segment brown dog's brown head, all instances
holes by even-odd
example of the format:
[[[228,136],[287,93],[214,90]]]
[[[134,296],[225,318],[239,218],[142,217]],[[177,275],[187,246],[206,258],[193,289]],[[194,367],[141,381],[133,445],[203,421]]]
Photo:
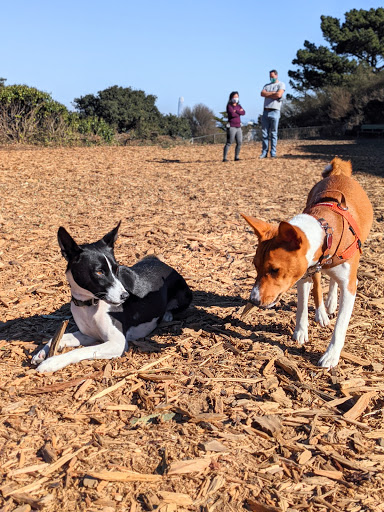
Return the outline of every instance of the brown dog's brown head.
[[[257,279],[251,292],[250,301],[257,306],[272,307],[277,303],[283,293],[291,287],[305,274],[308,264],[306,257],[309,246],[309,242],[301,229],[284,221],[277,225],[271,224],[256,218],[241,214],[257,235],[259,242],[253,262],[257,271]]]

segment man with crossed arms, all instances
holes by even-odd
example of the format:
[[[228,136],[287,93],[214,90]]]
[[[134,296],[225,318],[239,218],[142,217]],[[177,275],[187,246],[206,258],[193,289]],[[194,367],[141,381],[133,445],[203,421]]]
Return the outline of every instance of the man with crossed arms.
[[[278,80],[278,72],[275,70],[270,70],[270,83],[265,85],[261,92],[261,96],[264,97],[264,109],[261,122],[262,126],[262,152],[259,158],[262,159],[267,157],[269,146],[269,134],[271,134],[271,147],[270,154],[272,158],[276,158],[276,150],[278,135],[278,127],[280,116],[280,112],[282,101],[282,97],[285,91],[285,84]]]

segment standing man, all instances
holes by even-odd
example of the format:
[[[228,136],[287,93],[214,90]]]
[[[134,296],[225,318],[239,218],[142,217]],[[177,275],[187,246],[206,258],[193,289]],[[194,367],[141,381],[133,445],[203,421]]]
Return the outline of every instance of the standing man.
[[[265,85],[261,92],[261,96],[264,97],[264,109],[261,122],[262,126],[262,152],[259,158],[261,159],[267,157],[269,145],[269,134],[271,134],[271,148],[270,153],[272,158],[276,157],[276,149],[278,134],[278,125],[280,117],[280,112],[282,101],[282,97],[285,90],[285,84],[278,80],[278,72],[275,70],[270,70],[270,83]]]

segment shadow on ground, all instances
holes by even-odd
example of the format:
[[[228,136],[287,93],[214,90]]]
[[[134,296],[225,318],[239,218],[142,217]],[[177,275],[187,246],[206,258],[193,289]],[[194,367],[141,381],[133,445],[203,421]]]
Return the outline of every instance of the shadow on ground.
[[[297,146],[304,154],[288,154],[282,155],[282,158],[291,159],[299,159],[308,158],[308,160],[327,158],[330,162],[336,156],[347,160],[351,160],[354,172],[366,173],[378,176],[384,176],[384,150],[383,152],[384,143],[383,139],[369,139],[361,138],[356,140],[349,144],[341,144],[336,141],[329,141],[329,144],[319,144],[315,141],[312,143],[310,142],[304,145]]]
[[[223,318],[208,310],[212,306],[239,310],[245,303],[244,299],[239,296],[228,296],[197,290],[194,294],[193,304],[186,311],[179,315],[171,322],[161,324],[151,335],[143,339],[131,342],[131,346],[142,352],[160,352],[166,348],[177,345],[171,338],[169,342],[160,342],[153,337],[157,335],[166,336],[178,336],[182,334],[185,327],[197,332],[201,330],[205,335],[220,336],[230,344],[232,339],[266,343],[291,352],[297,355],[304,351],[298,347],[290,347],[269,337],[267,333],[290,336],[290,332],[283,323],[267,320],[262,323],[253,324],[249,319],[242,320],[238,314],[232,315],[232,312]],[[71,315],[69,303],[65,305],[51,313],[18,318],[5,322],[0,322],[0,340],[11,341],[22,341],[38,345],[48,340],[52,337],[62,321],[69,319],[67,333],[76,331],[77,327]],[[243,335],[232,328],[243,328],[247,333]],[[31,354],[31,345],[25,348],[26,355]],[[311,357],[318,358],[321,353],[311,353]],[[279,309],[285,309],[289,306],[283,305]]]

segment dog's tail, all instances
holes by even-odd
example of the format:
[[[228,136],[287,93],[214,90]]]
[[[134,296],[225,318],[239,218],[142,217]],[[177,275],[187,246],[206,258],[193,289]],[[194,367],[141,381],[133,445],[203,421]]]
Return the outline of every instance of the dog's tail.
[[[335,157],[331,162],[322,172],[322,177],[325,178],[329,176],[342,175],[349,177],[352,175],[352,165],[350,161],[345,161],[337,157]]]

